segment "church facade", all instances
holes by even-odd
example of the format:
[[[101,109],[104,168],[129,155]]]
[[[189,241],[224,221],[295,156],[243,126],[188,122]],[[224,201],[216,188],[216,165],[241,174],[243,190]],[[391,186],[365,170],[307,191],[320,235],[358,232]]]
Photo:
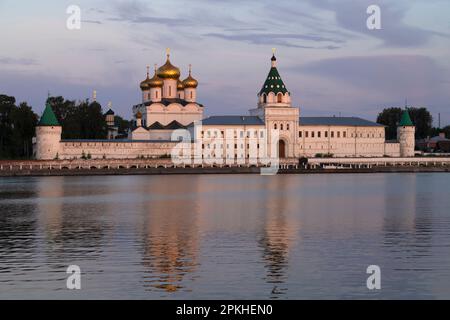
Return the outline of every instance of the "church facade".
[[[204,106],[197,101],[198,82],[192,75],[192,71],[190,65],[188,76],[182,81],[180,69],[171,63],[169,53],[167,59],[160,68],[155,68],[152,78],[147,66],[147,76],[140,84],[142,95],[142,102],[133,106],[132,110],[135,127],[130,131],[127,139],[113,139],[116,135],[113,125],[107,140],[61,140],[61,127],[48,104],[36,130],[36,159],[75,159],[87,156],[94,159],[156,158],[170,156],[174,148],[180,148],[179,133],[186,131],[189,138],[182,143],[181,154],[200,155],[201,159],[250,159],[261,154],[283,158],[315,157],[319,156],[336,157],[414,157],[415,139],[415,128],[406,109],[398,126],[397,141],[385,141],[385,127],[377,123],[355,117],[302,117],[300,109],[292,105],[290,92],[279,74],[275,54],[271,59],[271,67],[258,96],[256,108],[251,109],[247,115],[204,117]],[[112,124],[113,110],[109,110],[106,115]]]

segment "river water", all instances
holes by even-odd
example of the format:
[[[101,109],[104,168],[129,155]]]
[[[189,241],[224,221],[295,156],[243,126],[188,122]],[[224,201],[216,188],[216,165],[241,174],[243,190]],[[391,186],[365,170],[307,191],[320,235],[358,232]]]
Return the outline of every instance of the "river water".
[[[443,173],[379,173],[375,174],[330,174],[261,176],[257,175],[186,175],[0,178],[0,299],[6,299],[317,299],[450,299],[450,175]],[[68,290],[66,285],[68,265],[78,265],[81,270],[81,290]],[[381,290],[369,290],[366,285],[368,265],[378,265],[381,271]]]

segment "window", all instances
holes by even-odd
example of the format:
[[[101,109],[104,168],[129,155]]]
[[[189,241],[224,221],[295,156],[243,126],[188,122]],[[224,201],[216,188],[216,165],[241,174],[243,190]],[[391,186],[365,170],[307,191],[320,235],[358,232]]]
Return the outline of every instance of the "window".
[[[318,132],[318,138],[322,137],[321,136],[321,132],[319,130]]]
[[[346,132],[344,130],[343,135],[343,137],[346,138]]]
[[[311,138],[314,138],[315,137],[315,133],[313,130],[311,133]]]
[[[338,131],[337,134],[337,138],[340,138],[340,131]]]
[[[302,131],[299,131],[299,138],[302,138]]]
[[[267,96],[264,92],[263,95],[263,103],[267,103]]]
[[[193,99],[193,92],[191,90],[190,95],[190,99]]]
[[[334,131],[331,131],[331,138],[334,138]]]
[[[283,124],[280,124],[280,130],[283,130]]]
[[[263,138],[264,137],[264,133],[261,129],[260,134],[260,138]]]
[[[305,136],[307,139],[309,134],[308,131],[305,131]]]
[[[277,103],[282,103],[282,94],[280,93],[278,93],[277,98]]]
[[[286,125],[286,130],[287,130],[291,129],[289,128],[289,124]]]
[[[328,136],[328,131],[325,131],[325,138],[329,137]]]
[[[274,126],[274,130],[277,130],[277,124],[275,122]]]
[[[171,96],[171,91],[172,93],[171,87],[170,85],[169,88],[169,96]]]
[[[158,91],[155,91],[155,96],[157,100],[158,98],[158,93],[159,95]]]

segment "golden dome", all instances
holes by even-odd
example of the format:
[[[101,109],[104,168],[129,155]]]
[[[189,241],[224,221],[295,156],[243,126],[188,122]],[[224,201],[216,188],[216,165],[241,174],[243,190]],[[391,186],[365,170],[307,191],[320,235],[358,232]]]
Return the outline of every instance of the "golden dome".
[[[155,88],[164,86],[163,85],[163,80],[157,75],[156,64],[155,66],[155,73],[153,77],[147,81],[148,84],[150,88]]]
[[[191,75],[191,64],[189,67],[189,75],[185,80],[184,78],[183,82],[182,82],[185,88],[197,88],[198,84],[198,81],[194,78]]]
[[[178,91],[183,90],[184,90],[184,86],[182,81],[178,80],[177,83],[177,89]]]
[[[145,80],[144,80],[140,83],[140,87],[142,91],[148,90],[150,88],[148,84],[149,79],[149,75],[148,68],[147,69],[147,76]]]
[[[167,79],[178,80],[180,76],[180,69],[174,66],[170,63],[170,55],[171,54],[167,53],[167,59],[166,63],[157,70],[157,76],[163,79]]]

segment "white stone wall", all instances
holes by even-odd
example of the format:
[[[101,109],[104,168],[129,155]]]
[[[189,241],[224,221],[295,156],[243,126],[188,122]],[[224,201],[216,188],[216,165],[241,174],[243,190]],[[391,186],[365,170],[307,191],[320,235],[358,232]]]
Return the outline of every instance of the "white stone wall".
[[[385,148],[384,155],[390,157],[400,157],[400,143],[385,143]]]
[[[92,159],[134,159],[142,157],[158,157],[168,155],[170,155],[172,149],[178,142],[126,142],[117,140],[115,141],[85,141],[81,142],[73,141],[64,141],[60,143],[60,159],[80,159],[84,153],[85,156],[90,155]]]
[[[195,103],[190,103],[184,106],[177,103],[173,103],[166,106],[160,103],[154,103],[149,106],[145,107],[145,109],[141,110],[146,126],[149,126],[155,122],[159,122],[163,125],[167,125],[175,120],[184,125],[190,124],[195,121],[203,120],[203,108]]]
[[[60,156],[60,143],[62,130],[62,126],[36,126],[36,158],[43,160],[52,160]]]
[[[405,126],[401,127],[397,127],[397,138],[400,144],[400,156],[403,157],[413,157],[414,155],[415,143],[415,127],[411,126]]]
[[[298,138],[298,155],[301,156],[313,157],[317,154],[331,154],[336,157],[380,157],[384,155],[385,143],[385,131],[384,127],[358,126],[307,126],[299,125],[297,134]]]

